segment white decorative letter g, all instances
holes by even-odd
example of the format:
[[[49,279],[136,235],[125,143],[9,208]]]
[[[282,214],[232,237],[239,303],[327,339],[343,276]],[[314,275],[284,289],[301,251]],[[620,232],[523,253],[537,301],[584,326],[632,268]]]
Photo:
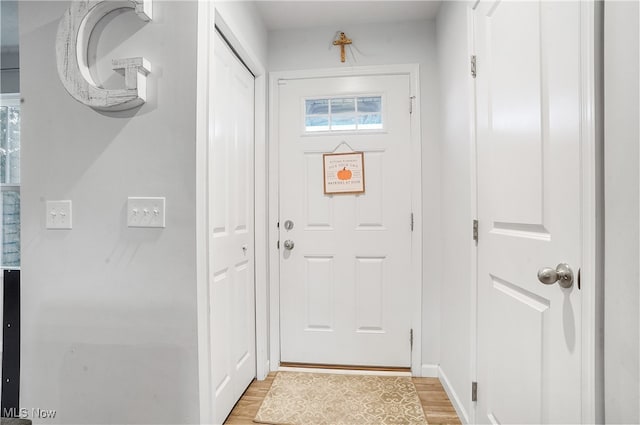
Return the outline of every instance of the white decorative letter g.
[[[130,109],[143,104],[146,100],[146,77],[150,70],[150,63],[142,57],[112,60],[113,70],[124,70],[125,82],[125,89],[110,90],[99,87],[94,81],[89,70],[87,49],[91,34],[98,22],[108,14],[116,9],[129,8],[134,9],[137,15],[145,22],[150,21],[152,17],[151,0],[129,0],[128,2],[103,0],[73,0],[58,26],[56,43],[57,65],[59,77],[70,95],[80,102],[95,109],[106,111],[118,111]]]

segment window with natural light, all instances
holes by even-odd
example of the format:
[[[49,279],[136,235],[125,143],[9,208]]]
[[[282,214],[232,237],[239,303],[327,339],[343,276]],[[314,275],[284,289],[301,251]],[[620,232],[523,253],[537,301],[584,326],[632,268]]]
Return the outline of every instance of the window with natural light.
[[[309,133],[345,131],[380,130],[384,129],[383,120],[382,96],[355,96],[351,97],[323,98],[305,99],[305,131]]]
[[[2,244],[2,249],[0,253],[0,267],[10,269],[20,267],[20,100],[19,95],[12,95],[1,94],[0,99],[0,190],[2,197],[0,204],[0,214],[2,218],[0,233]]]

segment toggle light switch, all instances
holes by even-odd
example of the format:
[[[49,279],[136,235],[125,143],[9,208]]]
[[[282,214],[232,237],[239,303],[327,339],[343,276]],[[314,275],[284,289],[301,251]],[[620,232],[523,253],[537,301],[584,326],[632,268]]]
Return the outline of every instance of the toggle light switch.
[[[127,205],[127,223],[128,227],[140,227],[161,228],[165,227],[165,197],[129,197]]]
[[[63,200],[59,201],[46,201],[46,229],[72,229],[72,200]]]

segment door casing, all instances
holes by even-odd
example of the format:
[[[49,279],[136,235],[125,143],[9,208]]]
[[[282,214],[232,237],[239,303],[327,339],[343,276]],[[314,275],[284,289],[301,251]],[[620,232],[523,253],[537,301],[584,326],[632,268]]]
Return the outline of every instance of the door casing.
[[[419,65],[411,64],[407,65],[372,66],[362,67],[276,72],[270,73],[269,120],[269,197],[268,227],[269,249],[269,347],[270,371],[278,371],[280,364],[280,329],[279,252],[277,245],[279,234],[277,225],[279,220],[279,132],[278,123],[279,99],[278,80],[341,77],[349,76],[408,75],[410,79],[412,99],[407,99],[407,108],[412,100],[411,138],[412,194],[412,209],[414,216],[413,245],[411,263],[412,300],[411,311],[411,320],[413,332],[413,347],[411,355],[411,369],[414,376],[421,376],[422,348],[422,245],[423,240],[422,229],[422,175],[420,107]]]
[[[245,45],[215,8],[215,3],[207,0],[198,0],[197,45],[197,65],[196,144],[196,265],[198,343],[198,362],[200,423],[212,423],[214,418],[211,379],[208,313],[208,286],[210,259],[209,234],[210,230],[209,213],[211,178],[209,163],[209,139],[212,128],[209,118],[214,93],[213,80],[214,59],[213,50],[216,25],[241,59],[255,76],[254,175],[254,201],[255,219],[254,232],[255,256],[254,260],[256,309],[256,373],[258,379],[264,379],[269,372],[268,353],[268,288],[267,221],[259,218],[266,217],[267,205],[267,187],[266,183],[267,169],[267,97],[266,68],[252,51],[250,46]]]

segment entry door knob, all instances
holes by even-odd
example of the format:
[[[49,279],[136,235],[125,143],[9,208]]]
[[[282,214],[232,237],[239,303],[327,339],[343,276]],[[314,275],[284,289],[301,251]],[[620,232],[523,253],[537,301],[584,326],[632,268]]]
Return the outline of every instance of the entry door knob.
[[[283,246],[284,244],[284,248],[288,250],[292,250],[293,249],[295,245],[293,241],[291,240],[285,240]]]
[[[558,282],[559,285],[564,288],[569,288],[572,286],[574,279],[573,272],[569,265],[564,263],[562,263],[557,266],[555,270],[551,268],[544,268],[539,270],[537,275],[540,282],[546,285],[550,285]]]

